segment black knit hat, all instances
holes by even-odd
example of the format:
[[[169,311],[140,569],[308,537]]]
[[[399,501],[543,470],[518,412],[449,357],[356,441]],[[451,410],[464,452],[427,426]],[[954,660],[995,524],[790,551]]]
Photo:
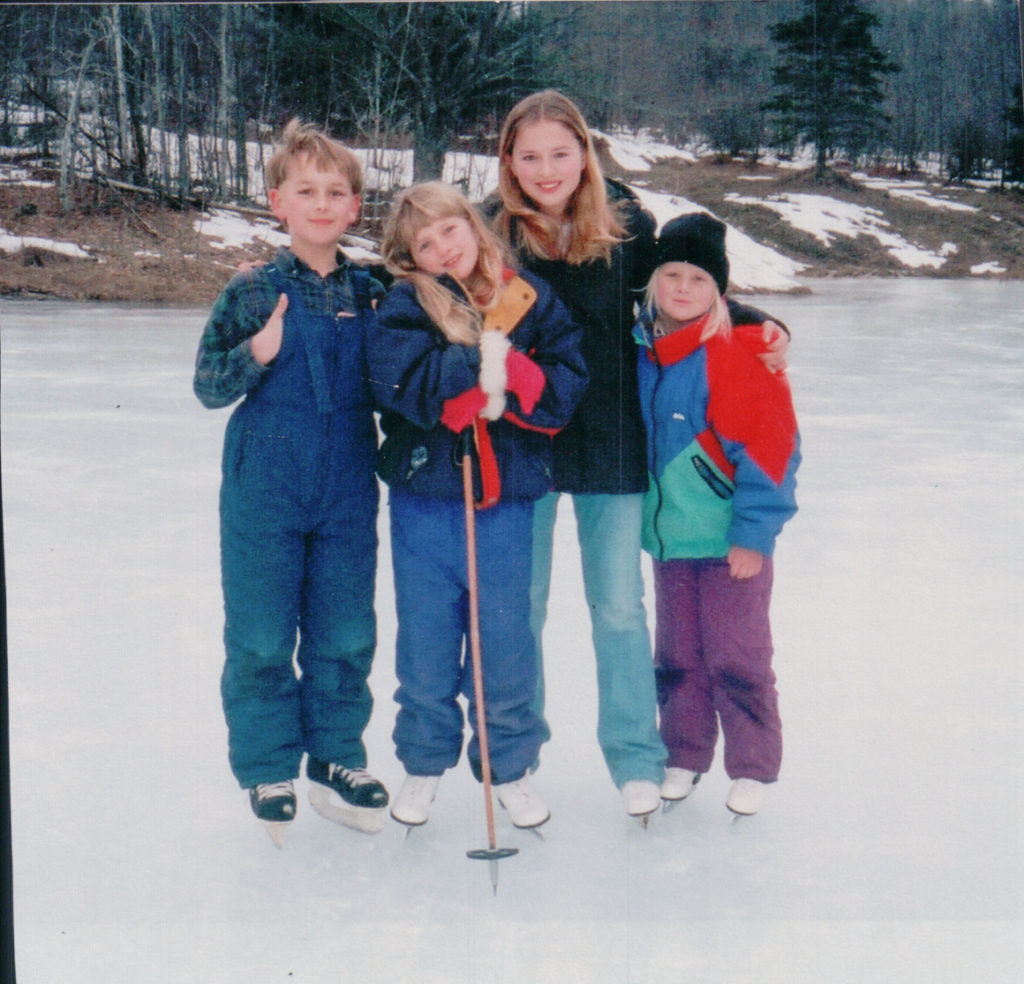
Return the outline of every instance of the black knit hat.
[[[658,238],[655,256],[655,267],[671,262],[685,262],[701,268],[711,275],[722,294],[726,293],[729,277],[729,266],[725,248],[726,225],[706,213],[691,213],[672,219],[662,229]]]

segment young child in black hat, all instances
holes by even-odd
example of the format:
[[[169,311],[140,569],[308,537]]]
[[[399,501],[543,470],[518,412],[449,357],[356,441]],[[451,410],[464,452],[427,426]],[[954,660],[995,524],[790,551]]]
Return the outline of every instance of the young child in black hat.
[[[740,308],[725,298],[729,275],[724,224],[704,213],[677,217],[663,228],[656,247],[656,266],[634,337],[647,353],[639,359],[640,398],[646,427],[650,486],[644,502],[643,546],[653,557],[656,603],[655,658],[661,734],[669,753],[662,798],[683,800],[711,766],[720,722],[724,737],[724,765],[733,783],[726,805],[736,814],[753,814],[761,807],[765,785],[778,779],[782,742],[769,621],[774,542],[783,525],[795,512],[795,473],[800,460],[798,430],[786,376],[767,371],[757,354],[763,346],[761,327],[732,323]]]

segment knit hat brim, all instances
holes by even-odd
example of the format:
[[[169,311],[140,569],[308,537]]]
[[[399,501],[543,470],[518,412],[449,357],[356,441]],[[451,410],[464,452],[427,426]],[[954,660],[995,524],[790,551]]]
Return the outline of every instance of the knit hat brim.
[[[726,294],[729,277],[729,266],[725,246],[726,225],[706,213],[691,213],[673,219],[664,226],[659,234],[655,254],[655,267],[671,262],[682,262],[691,264],[704,270],[713,278],[721,294]]]

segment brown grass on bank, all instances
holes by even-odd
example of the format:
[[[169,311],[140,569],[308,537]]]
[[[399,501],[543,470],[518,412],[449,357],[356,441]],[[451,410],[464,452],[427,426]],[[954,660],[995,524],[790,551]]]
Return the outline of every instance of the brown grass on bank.
[[[247,248],[215,248],[208,237],[194,227],[200,213],[195,208],[174,209],[137,197],[120,201],[110,197],[81,202],[67,214],[61,214],[53,187],[0,186],[0,213],[4,229],[10,234],[76,243],[90,254],[91,259],[76,259],[34,245],[15,253],[0,253],[0,294],[32,294],[78,300],[149,302],[193,306],[209,306],[242,261],[272,257],[274,249],[256,243]]]
[[[777,168],[740,161],[661,162],[643,175],[622,173],[607,157],[604,162],[609,174],[697,202],[771,248],[809,265],[803,276],[896,276],[969,277],[972,265],[997,261],[1008,278],[1024,279],[1024,199],[1018,194],[945,187],[936,189],[942,196],[969,205],[970,211],[950,211],[907,200],[862,185],[839,173],[827,186],[815,182],[811,172]],[[56,188],[0,184],[0,226],[10,234],[74,242],[91,253],[91,260],[73,259],[34,246],[15,253],[0,253],[0,294],[208,307],[242,262],[272,257],[274,249],[258,243],[245,248],[218,249],[195,225],[200,213],[194,208],[178,210],[142,198],[81,184],[73,210],[65,215],[59,211]],[[797,231],[766,207],[728,200],[729,191],[760,198],[783,193],[821,194],[876,209],[887,221],[892,232],[925,249],[939,252],[947,244],[957,244],[942,269],[912,269],[901,264],[873,239],[836,237],[828,247],[810,233]]]

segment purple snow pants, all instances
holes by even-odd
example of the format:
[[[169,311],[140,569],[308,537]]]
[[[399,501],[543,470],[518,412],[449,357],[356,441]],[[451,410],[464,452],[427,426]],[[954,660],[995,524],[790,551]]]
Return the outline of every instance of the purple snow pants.
[[[778,778],[782,752],[782,734],[774,672],[771,667],[772,649],[769,615],[773,570],[771,558],[766,558],[761,574],[746,580],[731,578],[725,558],[653,561],[656,605],[655,657],[661,736],[668,750],[667,765],[706,773],[712,764],[720,719],[724,740],[724,766],[729,777],[772,782]]]

